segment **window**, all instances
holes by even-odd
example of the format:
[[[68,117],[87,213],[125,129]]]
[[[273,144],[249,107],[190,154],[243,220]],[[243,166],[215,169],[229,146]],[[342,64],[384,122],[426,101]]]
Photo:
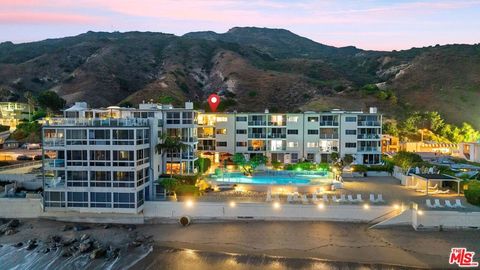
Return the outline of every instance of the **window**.
[[[298,134],[298,130],[296,129],[288,129],[287,132],[287,134],[292,135],[297,135]]]
[[[248,143],[247,145],[247,142],[236,142],[236,146],[239,147],[247,147]]]
[[[45,192],[45,206],[48,207],[65,207],[65,193],[63,192]]]
[[[88,172],[86,171],[67,171],[67,186],[74,187],[87,187],[88,185]]]
[[[291,153],[291,161],[295,163],[296,162],[298,162],[298,153]]]
[[[317,117],[308,117],[307,120],[309,122],[318,122],[319,120],[319,118]]]
[[[318,147],[318,142],[307,142],[307,147],[309,148],[313,148]]]
[[[135,180],[135,176],[134,172],[128,171],[130,172],[120,171],[114,171],[113,174],[113,187],[134,187]]]
[[[298,147],[298,142],[296,141],[289,141],[287,144],[287,145],[289,148],[293,148]]]
[[[113,130],[113,140],[114,138],[113,144],[116,145],[134,145],[134,130],[122,129],[115,129],[117,130]]]
[[[356,148],[356,143],[345,143],[345,148]]]
[[[309,129],[308,132],[309,135],[318,135],[319,134],[319,130],[313,130]]]
[[[111,172],[109,171],[91,171],[90,174],[90,180],[91,186],[96,187],[111,187]]]
[[[85,150],[67,150],[67,166],[88,166],[88,161],[87,151]]]
[[[111,193],[105,192],[92,192],[90,193],[91,201],[90,206],[93,207],[104,208],[108,208],[112,207],[111,202]]]
[[[68,192],[67,195],[67,206],[70,207],[88,207],[88,192]]]
[[[110,157],[110,150],[91,150],[90,153],[90,166],[111,166]]]
[[[136,172],[137,174],[137,186],[141,186],[144,183],[149,181],[149,175],[148,168],[143,168],[145,169],[141,169]]]
[[[216,121],[219,122],[227,122],[228,121],[227,117],[216,117]]]
[[[141,207],[139,206],[143,205],[144,201],[144,190],[141,190],[137,192],[137,207]]]
[[[67,141],[67,145],[86,145],[87,143],[87,130],[67,130],[66,137]]]
[[[182,124],[193,124],[193,112],[182,112]]]
[[[247,134],[247,130],[245,129],[237,129],[236,132],[236,134]]]
[[[167,118],[166,121],[167,124],[180,124],[180,112],[167,112],[166,117]]]
[[[226,135],[227,133],[227,129],[223,128],[219,128],[221,129],[216,129],[216,134],[219,135]]]
[[[247,117],[245,116],[237,116],[236,119],[237,122],[246,122],[247,121]]]
[[[298,116],[288,116],[287,118],[287,122],[298,122]]]
[[[349,116],[351,117],[346,117],[345,120],[345,122],[356,122],[356,117]]]
[[[313,153],[307,153],[307,155],[306,159],[309,161],[314,161],[315,157],[315,154]]]
[[[227,142],[218,141],[216,144],[217,147],[227,147]]]
[[[278,151],[285,150],[283,141],[281,140],[271,140],[270,146],[270,150],[273,151]]]
[[[135,208],[135,193],[113,193],[113,207],[116,208]]]
[[[356,130],[347,130],[349,129],[345,130],[345,134],[348,135],[356,135]]]

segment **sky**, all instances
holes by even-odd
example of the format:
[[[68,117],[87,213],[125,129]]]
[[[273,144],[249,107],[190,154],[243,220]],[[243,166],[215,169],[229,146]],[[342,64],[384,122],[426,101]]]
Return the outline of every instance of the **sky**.
[[[362,49],[379,50],[397,50],[441,44],[465,43],[470,44],[480,43],[480,0],[440,0],[436,1],[418,0],[393,1],[381,0],[345,0],[341,1],[327,0],[320,1],[306,0],[173,0],[137,0],[131,1],[119,0],[0,0],[0,42],[7,41],[18,43],[76,35],[89,31],[146,31],[170,33],[181,35],[188,32],[209,30],[222,33],[235,26],[251,26],[287,29],[297,34],[321,43],[340,47],[352,45]]]

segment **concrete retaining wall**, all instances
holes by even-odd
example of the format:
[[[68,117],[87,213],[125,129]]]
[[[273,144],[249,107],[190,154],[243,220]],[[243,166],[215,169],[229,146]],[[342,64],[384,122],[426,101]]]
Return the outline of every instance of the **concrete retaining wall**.
[[[412,220],[412,224],[415,229],[439,229],[440,227],[448,229],[461,229],[476,228],[480,228],[480,212],[468,212],[446,211],[423,211],[422,215],[419,215],[417,211],[413,211]]]
[[[390,176],[392,175],[388,172],[384,171],[367,171],[367,177],[383,177]]]
[[[391,206],[372,206],[368,209],[364,209],[363,206],[344,205],[342,206],[333,206],[325,205],[324,209],[320,209],[315,205],[282,205],[277,209],[273,207],[273,204],[257,203],[237,203],[233,208],[227,203],[214,203],[196,202],[190,207],[184,202],[145,202],[144,215],[146,219],[151,218],[171,218],[176,219],[185,215],[199,219],[227,219],[225,220],[240,219],[275,220],[323,220],[340,221],[367,222],[386,214],[393,210]]]
[[[34,199],[30,198],[0,198],[0,218],[36,218],[40,216],[42,212],[41,203],[41,199],[37,198]]]

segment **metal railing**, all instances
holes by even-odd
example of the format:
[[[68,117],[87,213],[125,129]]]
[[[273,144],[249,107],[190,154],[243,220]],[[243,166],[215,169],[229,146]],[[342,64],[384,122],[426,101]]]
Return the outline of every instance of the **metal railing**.
[[[357,150],[359,152],[381,152],[381,151],[380,147],[358,147]]]
[[[266,123],[268,122],[264,121],[248,121],[248,125],[251,126],[266,126]]]
[[[252,146],[248,147],[248,151],[266,151],[266,147],[250,147]]]
[[[65,160],[63,159],[50,159],[45,161],[45,167],[54,168],[58,168],[65,167]]]
[[[65,139],[63,138],[44,138],[44,142],[43,146],[46,147],[61,147],[65,146]]]
[[[248,136],[248,138],[266,138],[266,134],[264,133],[249,133]]]
[[[338,134],[319,134],[319,138],[322,139],[338,139],[339,135],[338,137]]]
[[[380,126],[380,122],[378,121],[358,121],[357,124],[359,126]]]
[[[101,127],[106,126],[104,127],[115,126],[123,126],[127,127],[134,126],[149,126],[149,120],[142,118],[111,118],[105,119],[93,118],[89,119],[85,118],[52,118],[45,121],[45,126],[86,126]]]
[[[358,134],[357,137],[357,139],[380,139],[380,135],[376,134]]]
[[[339,124],[339,122],[337,121],[320,121],[320,126],[338,126]]]
[[[38,161],[25,162],[21,163],[12,165],[4,166],[0,167],[0,171],[4,171],[7,170],[20,168],[32,166],[38,165],[42,165],[42,161],[40,160]]]
[[[286,138],[286,134],[279,134],[271,133],[273,134],[268,134],[268,138]]]

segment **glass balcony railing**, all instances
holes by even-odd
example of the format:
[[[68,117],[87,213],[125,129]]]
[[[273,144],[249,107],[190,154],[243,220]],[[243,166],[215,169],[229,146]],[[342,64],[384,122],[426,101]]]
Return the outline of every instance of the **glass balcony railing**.
[[[380,147],[358,147],[357,150],[359,152],[381,152]]]
[[[338,134],[320,134],[319,137],[321,139],[338,139]]]
[[[249,146],[248,149],[248,151],[266,151],[266,147],[255,147]]]
[[[285,121],[283,122],[268,122],[268,125],[271,126],[286,126],[286,122]]]
[[[264,121],[248,121],[248,125],[251,126],[266,126],[266,123],[268,122]]]
[[[380,135],[378,134],[358,134],[357,137],[357,139],[380,139]]]
[[[65,142],[64,138],[44,138],[44,147],[61,147],[65,146]]]
[[[378,121],[358,121],[357,124],[359,126],[380,126],[380,122]]]
[[[320,121],[320,126],[337,126],[339,125],[338,121]]]
[[[127,127],[136,126],[149,126],[149,120],[142,118],[106,118],[108,119],[94,118],[91,119],[87,118],[52,118],[46,121],[45,126],[91,126],[97,127],[123,126]]]
[[[197,150],[202,151],[215,151],[215,146],[209,145],[198,145],[197,148]]]
[[[65,185],[65,179],[61,177],[56,178],[52,177],[46,177],[45,180],[45,187],[47,188],[51,188],[64,187]]]
[[[45,166],[49,168],[61,168],[65,167],[65,160],[63,159],[50,159],[45,161]]]
[[[248,138],[266,138],[266,134],[262,133],[249,133],[248,136]]]
[[[278,134],[273,133],[275,134],[270,134],[269,133],[268,138],[286,138],[286,134],[280,134],[276,133]]]

